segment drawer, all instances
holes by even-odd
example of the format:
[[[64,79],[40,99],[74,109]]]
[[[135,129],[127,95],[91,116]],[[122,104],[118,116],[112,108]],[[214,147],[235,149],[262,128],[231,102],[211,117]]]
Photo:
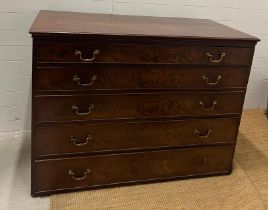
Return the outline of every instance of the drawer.
[[[186,64],[205,64],[218,65],[222,64],[229,65],[249,65],[251,60],[252,54],[251,48],[233,47],[218,47],[196,46],[170,46],[148,45],[133,45],[107,44],[105,45],[96,43],[92,44],[84,43],[38,43],[38,55],[37,62],[63,62],[88,63],[92,62],[109,63],[163,63]]]
[[[213,68],[203,67],[197,68],[183,67],[179,67],[175,65],[138,65],[116,64],[92,64],[85,67],[70,67],[62,68],[58,67],[44,68],[39,68],[36,72],[36,89],[44,91],[55,91],[96,90],[136,89],[186,89],[203,88],[207,89],[230,88],[245,88],[247,84],[247,80],[249,72],[246,68]]]
[[[223,173],[227,173],[231,171],[233,151],[233,146],[222,147],[198,148],[175,150],[169,150],[149,152],[117,154],[109,155],[103,155],[87,157],[82,157],[59,159],[54,159],[39,161],[35,163],[35,184],[34,188],[35,192],[53,191],[66,189],[92,187],[110,185],[124,183],[132,183],[149,180],[162,180],[170,178]]]
[[[35,147],[36,155],[40,157],[51,155],[60,155],[80,153],[116,151],[165,147],[184,146],[223,144],[231,144],[235,143],[239,121],[239,118],[224,118],[220,119],[181,120],[173,121],[157,121],[153,122],[106,124],[61,126],[52,126],[36,127],[36,142]]]
[[[167,93],[135,94],[122,94],[118,95],[108,94],[96,94],[73,96],[36,96],[36,122],[49,121],[77,121],[100,120],[125,119],[136,118],[153,118],[162,117],[185,116],[202,116],[224,114],[240,114],[241,112],[244,96],[244,92],[220,92],[186,93]]]

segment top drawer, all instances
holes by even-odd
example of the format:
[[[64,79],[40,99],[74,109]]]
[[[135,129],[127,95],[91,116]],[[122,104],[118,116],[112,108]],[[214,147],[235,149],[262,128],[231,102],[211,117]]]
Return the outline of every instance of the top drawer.
[[[40,43],[38,46],[38,62],[59,62],[89,63],[93,62],[108,63],[159,63],[182,64],[197,64],[220,65],[249,65],[251,58],[251,48],[232,47],[234,48],[226,47],[217,47],[195,46],[168,46],[146,45],[113,45],[109,44],[105,45],[98,44],[76,43]]]

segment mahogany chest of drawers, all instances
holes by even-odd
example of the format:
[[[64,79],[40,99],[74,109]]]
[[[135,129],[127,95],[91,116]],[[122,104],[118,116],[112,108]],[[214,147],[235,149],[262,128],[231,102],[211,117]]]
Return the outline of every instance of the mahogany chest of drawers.
[[[46,195],[54,193],[113,186],[207,176],[229,174],[232,169],[232,163],[244,99],[257,38],[251,36],[209,20],[125,16],[46,11],[41,11],[32,26],[30,32],[33,38],[32,145],[32,195]]]

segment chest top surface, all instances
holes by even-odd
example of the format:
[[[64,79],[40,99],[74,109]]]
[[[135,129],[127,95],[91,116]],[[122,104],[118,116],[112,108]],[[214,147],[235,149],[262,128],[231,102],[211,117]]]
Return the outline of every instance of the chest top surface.
[[[153,37],[163,37],[183,39],[209,39],[232,40],[260,41],[257,38],[247,34],[207,19],[172,18],[162,17],[129,16],[122,15],[100,14],[96,14],[72,12],[46,11],[43,11],[40,11],[33,24],[30,30],[31,34],[40,36],[45,35],[102,35],[119,36],[142,37],[146,36]]]

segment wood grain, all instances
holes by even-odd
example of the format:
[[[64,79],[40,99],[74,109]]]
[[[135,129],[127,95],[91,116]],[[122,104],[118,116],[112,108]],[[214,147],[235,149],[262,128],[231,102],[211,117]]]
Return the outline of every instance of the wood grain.
[[[52,63],[56,62],[65,63],[109,63],[139,63],[143,64],[160,63],[190,64],[226,65],[248,65],[251,58],[251,48],[212,47],[200,46],[172,46],[150,45],[109,45],[103,45],[100,43],[84,43],[40,43],[38,46],[38,62],[43,63]],[[100,51],[92,62],[86,62],[81,60],[79,56],[74,54],[78,49],[82,54],[82,58],[86,59],[93,58],[93,52],[96,50]],[[225,52],[225,56],[223,57],[221,62],[211,62],[211,60],[221,60],[221,54]],[[207,53],[211,54],[212,58],[208,57]],[[237,59],[238,55],[240,59]]]
[[[200,146],[222,144],[234,144],[240,118],[222,118],[218,119],[181,120],[169,121],[157,121],[134,123],[120,123],[98,124],[81,125],[61,126],[38,126],[35,138],[39,144],[35,144],[35,156],[38,158],[47,158],[62,155],[76,155],[90,153],[96,153],[119,152],[133,150],[157,149],[167,147]],[[200,133],[195,133],[195,130],[199,131]],[[210,128],[211,133],[207,134]],[[206,137],[201,137],[201,136],[209,135]],[[72,142],[71,138],[76,140]]]
[[[47,11],[40,11],[31,28],[30,33],[41,36],[42,35],[55,35],[60,34],[60,36],[71,35],[85,35],[89,36],[93,34],[97,35],[135,36],[158,37],[162,37],[192,39],[212,39],[237,40],[258,41],[258,39],[252,36],[215,22],[210,20],[202,19],[172,18],[150,17],[116,15],[102,14],[94,14],[71,12]]]
[[[222,147],[191,149],[187,149],[167,151],[160,151],[137,153],[131,153],[95,156],[48,160],[40,161],[36,162],[36,167],[35,171],[36,175],[35,188],[35,192],[40,192],[60,190],[74,188],[92,187],[126,183],[130,182],[134,183],[140,180],[147,180],[176,177],[178,178],[189,175],[203,175],[217,172],[220,173],[225,173],[231,170],[232,156],[232,146],[225,146],[227,147]],[[77,178],[87,176],[81,180],[74,180],[72,175],[68,173],[71,169]],[[85,174],[83,174],[87,168],[91,171]]]
[[[241,68],[237,67],[229,68],[220,67],[216,68],[202,67],[182,67],[174,65],[144,65],[94,64],[90,64],[86,66],[62,67],[44,67],[38,68],[36,77],[37,81],[37,90],[46,91],[74,91],[123,90],[125,91],[130,90],[155,89],[209,89],[238,88],[245,88],[247,84],[247,80],[249,72],[246,68]],[[79,85],[78,82],[73,80],[74,76],[80,77],[80,83],[85,84],[90,84],[91,80],[95,74],[97,78],[92,85],[84,86]],[[219,76],[221,77],[218,84],[210,85],[207,83],[216,83]],[[206,80],[202,79],[204,75],[208,79]]]
[[[176,116],[201,116],[232,113],[240,114],[244,96],[244,92],[223,92],[219,93],[207,92],[202,93],[165,93],[143,94],[131,94],[111,95],[94,94],[79,96],[40,96],[36,98],[37,114],[37,122],[54,121],[87,121],[100,119],[104,120],[140,118],[144,118],[149,117],[153,118]],[[90,113],[82,116],[75,113],[77,111],[72,108],[74,104],[78,107],[78,112],[83,113],[89,112],[89,107],[94,104],[94,108],[90,109]],[[205,110],[205,108],[211,109],[215,100],[217,104],[213,110]],[[200,102],[203,102],[205,105],[201,107]]]
[[[259,39],[209,20],[123,16],[47,11],[41,11],[34,22],[30,31],[33,37],[32,112],[32,196],[102,187],[170,180],[182,178],[227,174],[231,173],[232,163],[245,93],[256,43]],[[92,58],[94,50],[100,50],[91,61],[85,59]],[[92,82],[93,75],[95,80],[89,87],[80,85]],[[74,53],[78,49],[82,54]]]

